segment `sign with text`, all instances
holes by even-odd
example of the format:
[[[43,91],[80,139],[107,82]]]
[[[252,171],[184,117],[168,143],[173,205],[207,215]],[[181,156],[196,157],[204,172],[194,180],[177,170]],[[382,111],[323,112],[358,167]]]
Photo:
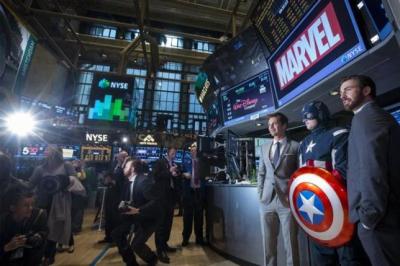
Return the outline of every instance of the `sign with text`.
[[[269,59],[269,63],[271,70],[273,83],[277,100],[278,106],[284,105],[326,77],[350,62],[367,50],[366,49],[354,19],[349,3],[345,0],[335,1],[329,1],[325,0],[319,2],[301,22]]]
[[[109,140],[109,136],[108,134],[90,133],[85,133],[85,140],[86,142],[101,143],[107,143]]]
[[[82,146],[81,149],[81,159],[85,161],[108,162],[112,159],[111,158],[112,150],[110,146]]]
[[[87,123],[103,123],[112,122],[113,125],[122,126],[133,120],[131,113],[133,102],[133,78],[130,77],[118,76],[110,74],[98,73],[94,74],[89,104],[89,107]]]
[[[271,87],[270,75],[268,71],[265,71],[260,74],[247,81],[221,93],[221,98],[224,122],[224,125],[230,125],[251,119],[254,115],[258,117],[263,114],[266,114],[274,110],[274,105]]]

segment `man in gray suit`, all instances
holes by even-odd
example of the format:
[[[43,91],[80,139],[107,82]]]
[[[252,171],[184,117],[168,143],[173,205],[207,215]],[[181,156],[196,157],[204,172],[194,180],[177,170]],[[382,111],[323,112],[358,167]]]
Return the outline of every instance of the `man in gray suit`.
[[[348,142],[348,165],[347,178],[350,215],[350,221],[357,223],[357,232],[364,248],[369,257],[372,264],[382,266],[400,264],[400,253],[397,246],[400,242],[400,157],[398,153],[400,146],[400,128],[392,116],[377,105],[374,101],[376,94],[376,87],[374,82],[371,78],[361,75],[353,75],[342,79],[340,90],[340,96],[345,109],[355,112]]]
[[[260,212],[264,247],[264,265],[277,266],[277,240],[280,224],[285,248],[287,265],[299,265],[298,256],[297,227],[291,214],[288,199],[288,182],[291,175],[298,167],[298,143],[287,138],[285,132],[288,125],[288,120],[286,116],[281,113],[274,113],[267,117],[269,133],[273,136],[272,140],[262,145],[260,155],[260,162],[258,176],[258,191],[261,204]]]

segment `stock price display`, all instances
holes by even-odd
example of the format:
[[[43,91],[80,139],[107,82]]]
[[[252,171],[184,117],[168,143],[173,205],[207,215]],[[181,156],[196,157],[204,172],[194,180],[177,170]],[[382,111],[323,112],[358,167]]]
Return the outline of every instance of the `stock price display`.
[[[85,161],[101,161],[106,162],[110,161],[111,157],[111,147],[97,146],[82,146],[82,151],[81,158]]]
[[[221,93],[222,103],[224,118],[224,124],[227,125],[250,119],[254,119],[261,114],[269,112],[274,109],[274,104],[270,84],[270,73],[266,71],[249,80],[248,81]]]
[[[261,34],[266,44],[268,49],[272,52],[279,47],[279,46],[299,22],[302,18],[316,1],[314,0],[300,0],[296,1],[282,0],[270,0],[268,1],[260,1],[253,15],[253,22]]]

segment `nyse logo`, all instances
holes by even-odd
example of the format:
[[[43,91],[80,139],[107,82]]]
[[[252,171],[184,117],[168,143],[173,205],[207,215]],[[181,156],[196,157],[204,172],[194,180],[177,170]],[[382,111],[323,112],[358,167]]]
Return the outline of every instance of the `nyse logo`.
[[[127,90],[128,88],[128,83],[124,82],[119,82],[111,81],[110,88],[117,89],[122,89]]]
[[[91,142],[108,142],[108,135],[106,134],[96,134],[86,133],[86,141]]]
[[[344,36],[334,9],[332,3],[329,3],[321,12],[313,22],[295,39],[274,63],[274,64],[278,77],[280,88],[282,90],[298,78],[320,60],[326,56],[344,41]]]
[[[158,145],[153,136],[151,135],[142,135],[142,134],[138,136],[139,142],[139,144],[144,145],[149,145],[156,146]]]
[[[108,79],[104,78],[99,81],[98,86],[103,89],[111,88],[112,89],[120,89],[127,90],[129,85],[127,82],[109,81]]]

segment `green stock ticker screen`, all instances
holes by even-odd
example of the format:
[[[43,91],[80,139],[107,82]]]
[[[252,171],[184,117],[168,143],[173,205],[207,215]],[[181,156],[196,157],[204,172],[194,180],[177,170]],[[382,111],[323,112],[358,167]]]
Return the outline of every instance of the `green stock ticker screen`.
[[[101,73],[96,73],[93,79],[92,87],[89,104],[88,114],[86,122],[89,124],[110,124],[117,126],[126,126],[134,121],[133,117],[136,102],[133,98],[133,90],[134,78]]]

